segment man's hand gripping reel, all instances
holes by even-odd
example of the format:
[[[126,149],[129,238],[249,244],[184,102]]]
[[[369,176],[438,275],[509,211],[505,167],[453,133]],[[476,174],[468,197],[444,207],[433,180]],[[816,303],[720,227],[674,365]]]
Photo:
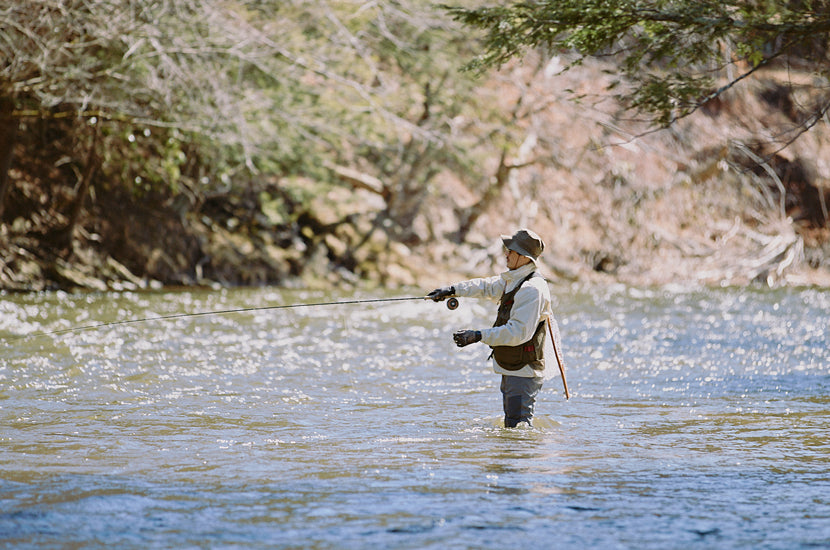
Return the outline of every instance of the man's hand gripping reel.
[[[459,303],[458,299],[454,297],[455,291],[454,287],[443,287],[432,291],[424,298],[438,302],[447,299],[447,305],[448,309],[453,310],[457,309],[459,307]]]

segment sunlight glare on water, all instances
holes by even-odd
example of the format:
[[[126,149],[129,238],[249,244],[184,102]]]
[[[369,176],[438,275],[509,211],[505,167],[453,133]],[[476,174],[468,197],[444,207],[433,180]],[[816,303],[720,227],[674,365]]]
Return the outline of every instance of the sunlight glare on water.
[[[265,310],[124,324],[42,336],[35,334],[125,320],[240,308],[376,298],[272,289],[74,295],[59,293],[6,296],[0,304],[0,442],[0,541],[8,547],[66,547],[501,548],[505,546],[635,548],[810,548],[830,546],[830,335],[830,292],[817,290],[670,291],[615,287],[599,289],[552,289],[565,346],[571,401],[565,401],[559,378],[548,379],[539,400],[534,429],[502,429],[498,380],[487,364],[488,349],[481,344],[457,350],[449,337],[455,329],[489,326],[496,305],[466,298],[455,312],[433,302],[413,301]]]

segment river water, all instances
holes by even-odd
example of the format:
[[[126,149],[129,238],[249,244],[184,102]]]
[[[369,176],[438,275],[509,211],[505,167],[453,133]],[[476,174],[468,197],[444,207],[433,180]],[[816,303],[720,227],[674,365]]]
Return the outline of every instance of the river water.
[[[545,382],[534,429],[503,429],[497,377],[488,369],[486,346],[454,347],[451,331],[488,325],[496,305],[464,298],[455,312],[432,302],[416,301],[309,307],[178,318],[24,338],[14,336],[122,320],[218,310],[380,297],[266,289],[72,295],[61,293],[1,296],[0,322],[0,546],[11,548],[481,548],[782,549],[830,547],[830,292],[817,290],[646,290],[618,287],[552,289],[563,337],[571,399],[566,401],[558,377]]]

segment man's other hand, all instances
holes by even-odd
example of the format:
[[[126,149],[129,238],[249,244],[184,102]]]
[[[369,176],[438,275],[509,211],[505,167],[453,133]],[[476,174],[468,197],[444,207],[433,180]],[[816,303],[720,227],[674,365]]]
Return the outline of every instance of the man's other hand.
[[[453,334],[453,339],[458,347],[463,347],[476,342],[480,341],[482,336],[480,331],[468,330],[459,330]]]

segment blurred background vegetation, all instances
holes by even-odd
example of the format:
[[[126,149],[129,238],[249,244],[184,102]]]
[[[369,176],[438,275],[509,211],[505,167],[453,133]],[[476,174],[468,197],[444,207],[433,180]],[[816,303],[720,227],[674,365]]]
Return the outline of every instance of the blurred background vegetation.
[[[828,223],[827,85],[824,42],[780,52],[793,33],[771,28],[744,41],[716,28],[707,43],[716,45],[685,65],[667,49],[672,35],[643,20],[609,34],[593,33],[596,43],[531,34],[520,11],[481,12],[482,1],[456,1],[452,10],[424,1],[300,0],[265,2],[257,0],[30,0],[0,5],[0,288],[21,291],[63,288],[126,289],[163,285],[432,286],[461,276],[486,275],[503,269],[498,236],[526,225],[541,234],[548,244],[543,266],[553,280],[645,284],[830,284],[830,231]],[[561,2],[584,16],[595,16],[594,29],[625,19],[617,14],[586,9],[604,2]],[[765,1],[764,21],[779,22],[796,4]],[[828,9],[801,2],[795,12],[824,23]],[[696,67],[707,79],[677,78],[676,67]],[[817,27],[802,31],[814,39],[828,34]],[[561,28],[557,37],[577,37],[573,28]],[[659,37],[663,50],[642,38]],[[679,38],[673,46],[692,52]]]

